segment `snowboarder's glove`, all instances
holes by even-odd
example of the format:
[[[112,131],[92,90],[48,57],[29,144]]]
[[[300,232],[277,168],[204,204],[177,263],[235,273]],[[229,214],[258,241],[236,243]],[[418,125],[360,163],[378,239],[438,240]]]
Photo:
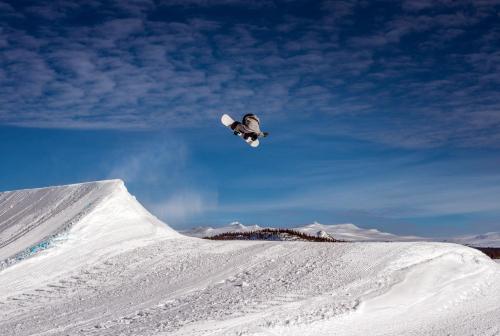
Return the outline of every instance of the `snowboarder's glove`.
[[[263,132],[262,135],[264,137],[266,137],[270,134],[267,132]]]

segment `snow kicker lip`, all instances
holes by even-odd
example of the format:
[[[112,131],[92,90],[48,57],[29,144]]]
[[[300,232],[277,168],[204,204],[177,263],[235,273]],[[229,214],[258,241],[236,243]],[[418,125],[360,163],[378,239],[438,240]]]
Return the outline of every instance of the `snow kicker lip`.
[[[177,236],[176,232],[152,215],[129,193],[121,180],[102,181],[45,188],[12,191],[0,193],[0,271],[20,261],[65,242],[71,237],[72,241],[92,242],[99,245],[112,246],[131,240],[152,237],[159,233],[162,237],[169,236]]]

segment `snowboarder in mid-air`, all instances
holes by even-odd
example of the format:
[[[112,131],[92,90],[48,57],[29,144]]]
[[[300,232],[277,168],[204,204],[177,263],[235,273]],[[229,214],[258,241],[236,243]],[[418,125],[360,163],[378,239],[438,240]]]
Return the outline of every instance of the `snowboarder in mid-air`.
[[[269,134],[266,132],[262,132],[260,129],[260,119],[254,114],[247,114],[243,117],[242,122],[234,121],[230,126],[234,131],[234,135],[239,135],[238,133],[242,134],[244,139],[250,138],[254,141],[261,137],[265,137]]]
[[[257,147],[259,144],[258,138],[262,137],[266,137],[269,133],[260,131],[260,119],[254,114],[247,114],[243,116],[242,122],[234,121],[231,117],[226,114],[224,114],[221,119],[222,123],[226,126],[233,130],[234,134],[241,137],[248,143],[253,147]]]

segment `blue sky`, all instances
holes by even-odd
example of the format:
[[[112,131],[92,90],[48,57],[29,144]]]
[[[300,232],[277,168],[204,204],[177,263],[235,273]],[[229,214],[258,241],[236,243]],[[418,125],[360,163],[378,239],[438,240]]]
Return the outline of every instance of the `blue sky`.
[[[107,1],[93,0],[81,4],[70,1],[0,1],[0,191],[120,177],[143,204],[175,228],[203,225],[223,225],[234,220],[263,225],[290,226],[318,221],[325,223],[351,222],[397,233],[439,236],[500,230],[500,50],[499,1],[265,1],[217,0],[152,1],[148,0]],[[271,133],[257,150],[248,147],[219,124],[222,112],[238,117],[250,112],[261,116],[263,129]]]

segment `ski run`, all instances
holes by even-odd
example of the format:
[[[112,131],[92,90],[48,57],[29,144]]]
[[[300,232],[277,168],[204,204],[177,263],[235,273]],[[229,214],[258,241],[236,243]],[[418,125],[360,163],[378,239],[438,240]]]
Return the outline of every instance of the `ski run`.
[[[0,193],[0,335],[241,335],[500,335],[500,265],[478,251],[458,244],[427,242],[366,242],[332,243],[244,241],[212,241],[181,235],[153,216],[127,191],[121,180],[111,180],[65,186]]]

